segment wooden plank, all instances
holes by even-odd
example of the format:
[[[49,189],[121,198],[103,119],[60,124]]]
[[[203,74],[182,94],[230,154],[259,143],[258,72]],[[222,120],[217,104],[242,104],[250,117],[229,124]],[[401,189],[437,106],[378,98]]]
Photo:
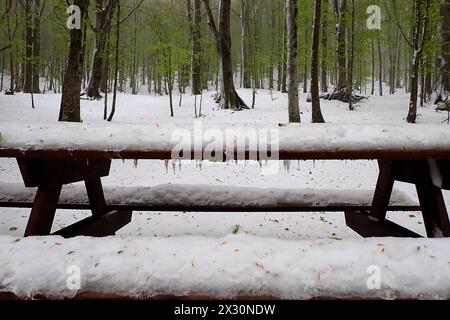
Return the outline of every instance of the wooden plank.
[[[47,185],[40,185],[37,192],[32,209],[24,235],[25,237],[30,236],[46,235],[50,234],[57,206],[58,201],[62,187],[62,185],[56,182],[54,182]]]
[[[258,145],[264,140],[269,140],[267,144],[272,144],[273,151],[280,151],[279,160],[322,159],[450,159],[450,140],[442,138],[448,136],[448,127],[431,124],[411,126],[406,124],[400,125],[338,124],[275,124],[271,125],[208,123],[202,125],[190,124],[153,123],[141,124],[93,124],[74,123],[2,122],[2,139],[0,143],[0,157],[26,157],[74,159],[113,159],[172,159],[172,152],[180,143],[180,134],[188,139],[201,155],[211,142],[200,138],[212,130],[221,134],[230,158],[249,159],[248,154],[253,152],[258,153]],[[261,138],[253,144],[247,144],[245,154],[237,154],[232,144],[227,143],[238,138],[252,137]],[[193,151],[187,158],[193,158]],[[266,158],[265,151],[261,158]]]
[[[277,160],[375,160],[379,159],[394,160],[429,159],[445,159],[450,160],[450,149],[400,149],[393,148],[362,150],[354,150],[334,149],[326,150],[319,148],[315,149],[311,148],[306,150],[280,150]],[[164,160],[168,160],[172,159],[172,151],[153,149],[148,150],[142,149],[101,150],[83,149],[79,148],[74,150],[60,149],[20,149],[0,148],[0,157],[15,158],[63,159],[121,159]],[[236,153],[232,154],[223,152],[223,159],[231,158],[237,160],[259,160],[259,156],[255,159],[251,159],[248,151],[241,154]],[[193,152],[185,158],[195,160],[209,160],[204,157],[197,159],[193,150]]]
[[[53,235],[58,235],[63,237],[68,238],[79,236],[83,236],[102,237],[115,235],[115,232],[119,230],[129,223],[131,222],[132,215],[132,211],[112,211],[98,217],[90,217],[78,222],[59,231],[54,233]]]
[[[148,187],[119,187],[110,186],[104,188],[108,210],[129,208],[135,211],[199,211],[206,212],[210,211],[223,212],[229,211],[238,212],[263,212],[274,211],[278,212],[319,211],[346,211],[370,210],[373,194],[372,190],[283,189],[270,189],[220,186],[188,185],[171,184]],[[0,184],[0,206],[9,207],[29,207],[32,203],[36,191],[18,184]],[[89,209],[89,200],[83,187],[77,185],[64,187],[59,201],[58,208],[65,209]],[[400,191],[394,190],[388,209],[390,211],[420,211],[420,206]]]
[[[128,209],[133,211],[154,212],[160,211],[163,212],[334,212],[357,211],[370,211],[372,206],[367,206],[349,205],[345,206],[341,205],[315,206],[292,206],[288,207],[272,206],[253,206],[249,205],[245,206],[221,206],[199,205],[191,206],[157,205],[133,204],[129,205],[111,204],[106,204],[106,212],[113,210],[124,210]],[[57,209],[70,210],[91,210],[91,205],[88,203],[58,203]],[[34,203],[25,201],[0,202],[0,207],[7,208],[31,208]],[[399,206],[396,205],[387,207],[389,212],[416,212],[421,210],[420,206]]]
[[[359,234],[364,237],[401,237],[418,238],[422,236],[399,225],[387,220],[380,222],[377,218],[372,216],[368,213],[346,211],[345,214],[346,224],[352,229]]]

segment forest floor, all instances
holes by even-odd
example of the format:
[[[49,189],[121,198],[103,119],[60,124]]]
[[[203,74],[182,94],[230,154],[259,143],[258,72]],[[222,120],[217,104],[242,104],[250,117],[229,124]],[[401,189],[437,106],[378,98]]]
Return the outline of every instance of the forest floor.
[[[308,161],[280,163],[281,170],[277,175],[261,176],[259,164],[219,164],[215,163],[185,164],[180,167],[160,161],[113,161],[111,175],[103,180],[105,186],[153,186],[163,184],[208,184],[224,186],[271,188],[307,188],[373,190],[378,172],[377,163],[372,161]],[[295,241],[322,239],[326,241],[353,241],[361,237],[345,226],[344,213],[186,213],[134,212],[132,223],[118,232],[121,237],[155,237],[163,239],[188,236],[197,239],[214,238],[232,242],[234,234],[238,237],[260,238],[269,241],[276,239]],[[409,94],[399,93],[394,95],[374,96],[358,104],[355,111],[349,111],[346,104],[335,101],[322,101],[322,111],[328,123],[359,123],[404,124],[409,98]],[[178,96],[175,96],[174,118],[170,117],[168,98],[142,95],[119,94],[114,122],[137,124],[165,122],[186,123],[196,121],[194,114],[194,96],[183,95],[182,106],[178,107]],[[255,109],[238,112],[227,110],[217,110],[211,92],[203,94],[202,120],[206,122],[273,124],[288,122],[287,95],[274,91],[272,96],[268,90],[258,90]],[[0,120],[23,121],[56,121],[59,112],[60,94],[34,95],[36,109],[31,108],[30,95],[20,94],[6,96],[2,94],[0,98]],[[0,235],[10,237],[22,237],[30,210],[0,208]],[[424,236],[425,232],[420,212],[390,213],[389,218]],[[82,101],[81,112],[84,123],[93,124],[103,121],[103,101]],[[0,183],[22,182],[15,159],[0,159]],[[59,229],[89,215],[87,211],[58,210],[53,229]],[[448,114],[434,112],[434,105],[430,104],[418,110],[418,122],[447,126],[441,123]],[[306,95],[301,94],[301,109],[303,122],[311,122],[311,104],[306,102]],[[395,186],[417,202],[414,186],[397,182]],[[240,96],[251,105],[252,90],[239,90]],[[299,297],[299,293],[285,292],[280,296]],[[445,194],[447,206],[450,210],[450,192]],[[444,288],[446,292],[450,294],[449,288]],[[0,290],[2,281],[0,276]]]

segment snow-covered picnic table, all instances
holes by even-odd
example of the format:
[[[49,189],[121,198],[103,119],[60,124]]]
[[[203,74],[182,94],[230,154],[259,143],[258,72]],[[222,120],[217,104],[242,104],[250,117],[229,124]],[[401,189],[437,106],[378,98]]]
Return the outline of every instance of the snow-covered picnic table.
[[[89,124],[0,122],[0,157],[16,157],[26,187],[38,187],[25,235],[49,235],[63,185],[85,181],[89,203],[93,216],[56,233],[65,236],[87,235],[102,236],[113,234],[131,220],[131,205],[112,212],[108,209],[100,178],[109,175],[111,159],[172,159],[182,151],[183,159],[210,160],[290,160],[331,159],[335,160],[368,159],[378,160],[380,172],[374,195],[368,211],[351,205],[339,207],[345,211],[347,224],[362,236],[394,236],[419,237],[415,233],[387,220],[386,216],[395,181],[403,181],[416,185],[428,237],[450,236],[450,224],[441,189],[450,188],[450,143],[448,126],[430,125],[381,125],[327,124],[307,125],[301,124],[257,126],[253,125],[216,124],[197,122],[193,124],[179,125],[150,122],[146,124],[129,124],[93,123]],[[207,211],[208,205],[200,207],[190,204],[186,206],[175,206],[177,210],[194,211],[198,210]],[[190,199],[195,199],[196,189],[192,187]],[[241,207],[251,208],[250,200]],[[239,139],[243,143],[244,149],[239,149]],[[208,204],[213,210],[217,201]],[[336,206],[330,205],[329,210],[336,210]],[[226,210],[226,204],[220,204]],[[20,191],[16,196],[20,199]]]
[[[170,159],[174,148],[179,144],[181,134],[191,138],[193,153],[203,150],[213,139],[207,135],[221,134],[223,138],[234,134],[240,136],[250,136],[256,132],[259,139],[268,138],[269,142],[280,144],[272,146],[279,149],[278,160],[339,159],[450,159],[450,127],[443,125],[418,124],[414,125],[394,125],[316,124],[288,124],[269,125],[208,123],[197,122],[189,125],[181,125],[153,122],[146,124],[128,124],[99,122],[92,124],[64,123],[58,122],[44,123],[10,122],[0,120],[0,157],[80,158],[137,159]],[[258,151],[258,146],[249,145],[246,152]]]

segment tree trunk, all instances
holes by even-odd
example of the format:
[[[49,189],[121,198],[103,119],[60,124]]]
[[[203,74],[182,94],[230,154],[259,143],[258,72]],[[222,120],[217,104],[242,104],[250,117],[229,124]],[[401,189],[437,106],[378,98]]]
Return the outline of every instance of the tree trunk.
[[[41,21],[40,23],[41,15],[41,0],[35,0],[34,22],[33,35],[33,93],[40,93],[40,85],[39,81],[40,75],[40,46],[41,36],[40,27]]]
[[[348,82],[349,104],[349,110],[352,111],[354,110],[353,99],[353,84],[354,59],[354,53],[355,31],[355,7],[354,0],[351,0],[352,12],[351,30],[350,47],[348,74]]]
[[[29,93],[32,91],[33,71],[33,23],[31,7],[31,0],[25,0],[24,6],[25,18],[25,57],[24,80],[23,93]]]
[[[314,23],[312,42],[311,65],[311,87],[312,109],[312,123],[325,123],[323,116],[321,112],[320,104],[319,81],[319,50],[320,38],[321,16],[321,10],[322,0],[315,0]]]
[[[219,27],[216,26],[210,5],[209,0],[203,0],[208,18],[208,23],[214,35],[216,42],[216,49],[221,62],[220,70],[221,86],[221,92],[219,104],[220,108],[227,109],[234,109],[239,110],[244,109],[248,109],[248,107],[238,95],[235,88],[233,78],[233,73],[231,55],[231,36],[230,31],[231,9],[231,0],[221,0],[219,7]]]
[[[415,0],[414,5],[415,19],[413,37],[413,48],[414,52],[413,57],[411,68],[411,93],[409,105],[409,109],[407,119],[407,123],[415,123],[417,116],[418,83],[419,77],[419,73],[422,59],[424,44],[424,37],[427,33],[428,17],[428,13],[430,4],[430,0],[419,0]],[[423,2],[426,1],[426,6],[423,10]]]
[[[334,5],[335,11],[337,18],[337,42],[338,72],[338,76],[336,90],[337,91],[341,90],[347,87],[347,76],[346,43],[346,20],[347,0],[340,0],[340,5],[338,0],[334,0]]]
[[[322,50],[321,73],[321,89],[325,94],[328,90],[328,83],[327,79],[328,75],[327,60],[327,55],[328,33],[328,0],[323,0],[323,15],[322,24],[321,29],[322,27],[321,42]]]
[[[441,17],[443,17],[441,23],[442,53],[440,61],[441,71],[441,81],[442,91],[446,96],[450,96],[450,0],[443,0],[441,6]]]
[[[77,122],[81,122],[80,109],[80,98],[82,75],[83,62],[84,58],[82,49],[83,45],[83,33],[82,29],[74,29],[70,31],[70,41],[69,56],[64,79],[62,99],[60,109],[59,121]],[[89,0],[74,0],[74,5],[77,5],[81,11],[81,20],[83,24],[88,22],[86,20],[89,4]]]
[[[201,5],[201,0],[194,0],[194,16],[192,19],[191,0],[186,0],[188,9],[188,18],[190,26],[191,31],[192,49],[192,55],[191,68],[192,94],[197,95],[201,94],[202,90],[202,77],[201,54],[202,49],[201,40],[201,24],[202,20]]]
[[[248,10],[249,10],[247,0],[241,0],[241,75],[242,88],[251,88],[251,82],[249,60],[249,41],[248,37],[249,33],[248,29],[249,25],[248,16]]]
[[[374,95],[375,89],[375,49],[374,40],[373,38],[371,42],[372,52],[372,82],[371,91],[371,95]]]
[[[109,33],[111,22],[118,0],[109,0],[103,9],[103,0],[96,0],[96,18],[95,33],[96,41],[94,51],[94,57],[92,63],[91,73],[87,91],[87,96],[92,99],[97,99],[101,98],[100,89],[103,77],[105,60],[105,54],[107,43],[107,34]]]
[[[283,51],[283,57],[282,62],[283,60],[282,67],[282,84],[281,89],[282,93],[288,93],[287,86],[287,58],[288,60],[287,53],[287,7],[285,3],[284,7],[283,32],[283,48],[282,53]]]
[[[120,33],[120,1],[121,0],[117,1],[117,18],[116,31],[115,52],[115,61],[114,78],[113,99],[112,105],[111,112],[108,118],[108,120],[110,123],[113,119],[116,110],[117,92],[118,82],[119,60],[119,55]]]
[[[298,14],[298,5],[296,0],[286,0],[287,22],[287,40],[288,54],[287,64],[288,100],[289,118],[289,122],[294,123],[300,123],[301,120],[299,106],[298,83],[297,73],[298,71],[297,63],[298,49],[297,20]]]
[[[378,31],[377,42],[378,51],[379,65],[379,95],[382,96],[383,96],[383,72],[382,55],[380,37],[380,31]]]
[[[11,42],[11,46],[9,49],[10,72],[10,87],[9,92],[10,94],[14,94],[15,88],[14,83],[15,85],[15,63],[13,46],[12,42],[15,31],[13,32],[11,28],[11,18],[10,14],[12,7],[12,0],[6,0],[6,13],[5,11],[7,27],[8,40],[10,44]],[[17,1],[15,5],[17,8]]]

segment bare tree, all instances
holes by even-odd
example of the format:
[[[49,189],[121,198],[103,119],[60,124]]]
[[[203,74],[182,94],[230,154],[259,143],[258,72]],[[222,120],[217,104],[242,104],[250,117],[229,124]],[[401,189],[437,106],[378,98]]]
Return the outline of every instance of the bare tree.
[[[287,22],[287,34],[288,60],[287,58],[288,96],[289,122],[296,123],[301,122],[299,106],[298,79],[298,74],[297,76],[298,68],[297,63],[298,49],[297,21],[298,15],[298,7],[297,0],[286,0]]]
[[[319,54],[320,36],[321,18],[322,0],[315,0],[314,20],[314,24],[312,40],[311,67],[311,87],[312,109],[312,123],[325,123],[321,110],[320,105],[319,80]]]
[[[111,112],[107,120],[110,122],[112,121],[116,110],[117,92],[118,81],[119,61],[119,55],[120,33],[120,13],[121,9],[120,4],[120,0],[118,0],[117,3],[117,17],[115,47],[115,61],[114,78],[113,99]]]
[[[412,123],[416,123],[417,113],[418,85],[420,66],[424,50],[425,36],[428,30],[429,12],[431,0],[414,0],[414,4],[415,20],[413,32],[413,58],[411,68],[411,92],[407,122]]]
[[[321,89],[325,94],[328,90],[328,83],[327,79],[328,75],[327,60],[327,55],[328,33],[328,11],[329,13],[328,6],[328,0],[323,0],[323,12],[322,27],[321,25],[322,30],[321,39],[322,52],[321,67]]]
[[[191,0],[186,0],[187,5],[188,19],[191,33],[192,45],[192,58],[191,67],[192,95],[198,95],[202,93],[202,79],[201,56],[202,47],[201,42],[201,24],[202,20],[201,5],[201,0],[194,0],[194,13],[192,18]]]
[[[442,0],[441,5],[441,14],[442,20],[440,21],[441,31],[441,41],[442,45],[440,60],[439,64],[441,69],[441,74],[438,83],[439,88],[438,93],[443,94],[447,96],[450,95],[450,0]]]
[[[231,0],[220,0],[219,11],[219,26],[216,25],[212,12],[209,0],[202,0],[205,6],[208,18],[208,23],[216,39],[216,49],[221,61],[220,71],[221,85],[221,92],[219,101],[219,106],[224,109],[236,109],[234,110],[248,109],[248,107],[242,99],[241,99],[236,91],[233,79],[233,73],[231,55],[231,37],[230,30],[231,8]]]
[[[85,35],[84,28],[80,29],[76,29],[70,30],[70,42],[69,55],[64,80],[62,98],[59,117],[59,121],[76,122],[81,122],[80,109],[80,96],[82,76],[82,71],[84,58],[83,49],[83,44]],[[89,4],[89,0],[74,0],[74,4],[80,8],[81,14],[81,20],[83,24],[87,23],[87,17]]]
[[[334,9],[337,21],[337,28],[336,26],[337,34],[337,55],[338,63],[337,67],[338,73],[338,78],[337,82],[336,91],[342,90],[347,87],[347,77],[346,44],[346,18],[347,4],[347,0],[333,0]]]
[[[87,96],[94,99],[100,98],[100,88],[104,70],[105,68],[105,60],[107,43],[108,33],[110,32],[111,22],[114,15],[118,0],[96,0],[96,6],[95,25],[94,30],[96,39],[95,44],[94,56],[91,71],[87,92]]]

